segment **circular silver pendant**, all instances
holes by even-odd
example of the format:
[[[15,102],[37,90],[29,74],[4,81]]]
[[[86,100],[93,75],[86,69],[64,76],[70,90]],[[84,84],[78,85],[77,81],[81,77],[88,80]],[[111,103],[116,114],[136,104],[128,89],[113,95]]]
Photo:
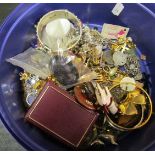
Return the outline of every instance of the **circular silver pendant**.
[[[26,102],[28,106],[29,108],[35,100],[37,96],[37,93],[33,92],[29,94],[28,94],[26,98]]]
[[[126,64],[127,59],[127,55],[119,51],[117,53],[116,51],[113,55],[113,59],[115,67],[116,66],[122,66]]]

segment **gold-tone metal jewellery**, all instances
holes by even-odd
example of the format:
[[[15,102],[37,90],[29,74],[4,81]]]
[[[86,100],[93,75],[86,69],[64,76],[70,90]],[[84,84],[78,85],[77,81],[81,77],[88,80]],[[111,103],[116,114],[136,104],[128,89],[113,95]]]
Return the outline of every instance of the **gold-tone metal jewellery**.
[[[143,81],[143,76],[140,64],[140,60],[136,54],[136,46],[130,37],[119,37],[116,39],[107,39],[98,31],[87,26],[80,21],[77,16],[67,10],[56,10],[47,13],[40,19],[36,26],[36,31],[38,43],[37,47],[42,52],[48,55],[49,59],[49,63],[44,63],[50,72],[50,75],[45,80],[38,76],[25,72],[20,73],[20,80],[22,81],[25,95],[26,106],[30,107],[47,81],[51,81],[62,88],[66,90],[76,98],[79,103],[87,109],[95,111],[99,113],[99,119],[94,128],[94,132],[92,137],[97,137],[90,141],[91,145],[98,143],[102,144],[104,142],[100,139],[108,139],[113,144],[117,144],[114,140],[116,136],[116,132],[121,132],[134,130],[143,127],[150,119],[152,112],[152,102],[149,95],[145,89]],[[145,61],[147,57],[140,58]]]
[[[134,126],[130,127],[126,127],[119,125],[115,122],[114,121],[111,117],[112,116],[107,115],[107,118],[111,126],[112,126],[117,129],[121,131],[127,131],[137,129],[143,127],[149,120],[152,114],[152,102],[150,97],[146,91],[142,88],[136,85],[136,87],[135,91],[129,92],[124,100],[124,101],[119,103],[119,108],[121,109],[120,113],[125,116],[127,117],[133,115],[135,118],[137,114],[138,116],[139,114],[136,108],[136,104],[140,106],[140,110],[141,112],[138,122]],[[110,88],[111,93],[112,91],[112,90],[116,88],[116,87],[120,87],[120,84],[117,84]],[[127,111],[129,112],[125,114],[125,112],[127,112],[125,108],[129,108],[130,111]],[[130,109],[129,107],[130,105]],[[134,105],[134,109],[133,107]]]

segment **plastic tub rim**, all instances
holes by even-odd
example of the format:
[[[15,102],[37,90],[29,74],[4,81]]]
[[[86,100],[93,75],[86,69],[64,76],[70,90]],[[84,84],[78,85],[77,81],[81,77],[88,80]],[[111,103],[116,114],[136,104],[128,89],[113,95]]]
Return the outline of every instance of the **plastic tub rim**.
[[[29,144],[30,140],[28,140],[29,138],[24,136],[20,131],[16,125],[13,125],[16,130],[17,132],[18,130],[18,136],[15,131],[10,127],[9,126],[7,122],[11,122],[9,121],[6,122],[3,116],[3,112],[1,110],[0,113],[0,117],[4,125],[14,138],[25,148],[29,150],[33,150],[34,148],[34,144],[33,142],[33,145],[31,145]],[[32,4],[29,9],[28,9],[20,16],[19,16],[11,26],[4,39],[1,46],[0,51],[0,58],[2,53],[2,52],[6,43],[8,39],[8,37],[17,23],[20,22],[20,21],[26,14],[27,13],[37,5],[39,4]],[[6,24],[13,15],[17,12],[20,7],[21,9],[24,4],[19,4],[10,14],[4,21],[2,24],[2,27],[0,27],[0,33],[3,30]],[[37,145],[36,144],[35,148],[42,150],[43,150],[45,149],[41,148]],[[11,120],[11,116],[7,116],[7,119],[10,120]],[[1,100],[2,96],[1,95],[0,99],[1,104],[3,102]],[[2,104],[1,105],[3,108],[4,110],[4,106]],[[24,138],[20,138],[23,136]],[[2,109],[1,107],[0,110]],[[1,88],[0,90],[1,92]],[[21,134],[22,136],[20,136]],[[33,146],[33,147],[32,147],[30,146]]]
[[[18,135],[16,135],[16,132],[12,130],[9,126],[7,122],[9,121],[5,121],[5,120],[2,113],[4,113],[1,110],[3,109],[1,108],[0,107],[0,117],[4,125],[14,138],[25,148],[29,150],[33,150],[34,150],[34,142],[33,145],[33,149],[32,148],[30,144],[25,141],[26,140],[22,138]],[[21,9],[21,7],[26,4],[19,4],[7,17],[0,26],[0,34],[11,17],[13,17],[14,13],[16,13],[20,7]],[[29,9],[26,10],[21,16],[17,17],[15,21],[10,27],[10,28],[14,29],[11,27],[16,24],[18,20],[18,22],[19,22],[21,18],[22,17],[29,11],[34,7],[38,5],[39,4],[32,4]],[[2,40],[2,45],[0,49],[0,57],[2,53],[3,48],[4,49],[3,45],[4,46],[7,40],[9,35],[12,31],[10,32],[11,29],[6,33],[6,35],[3,41]],[[135,4],[138,5],[146,11],[154,18],[155,18],[155,14],[149,9],[142,4]],[[142,149],[142,150],[146,150],[154,144],[154,142],[151,143]],[[37,144],[36,148],[41,150],[45,150],[41,147],[40,148]],[[9,116],[8,115],[8,119],[11,120]],[[1,99],[0,97],[0,101],[1,103]]]

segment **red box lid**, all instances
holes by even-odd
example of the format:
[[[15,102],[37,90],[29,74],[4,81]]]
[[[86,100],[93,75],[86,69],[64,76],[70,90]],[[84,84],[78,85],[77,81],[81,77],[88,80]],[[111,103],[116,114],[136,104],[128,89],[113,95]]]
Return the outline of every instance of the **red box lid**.
[[[91,127],[94,123],[98,116],[98,114],[92,111],[87,110],[76,102],[73,96],[69,95],[68,93],[52,83],[53,82],[47,82],[42,91],[39,95],[26,115],[26,120],[37,126],[43,130],[58,138],[62,141],[72,146],[77,147],[79,146],[88,132]]]

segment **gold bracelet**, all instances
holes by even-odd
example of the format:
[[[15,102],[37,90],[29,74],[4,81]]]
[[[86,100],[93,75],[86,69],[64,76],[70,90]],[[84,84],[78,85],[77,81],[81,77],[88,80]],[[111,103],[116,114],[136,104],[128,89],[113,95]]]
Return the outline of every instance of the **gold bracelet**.
[[[141,119],[138,124],[133,127],[129,128],[128,128],[121,126],[113,122],[109,116],[107,115],[109,114],[106,115],[108,120],[109,124],[116,129],[122,131],[130,131],[136,129],[138,129],[142,127],[147,124],[150,119],[150,118],[152,114],[152,102],[150,97],[146,91],[142,88],[138,86],[135,86],[142,91],[147,97],[149,101],[149,110],[148,114],[147,119],[144,119],[143,123],[142,120],[143,114],[142,114]],[[113,86],[109,89],[111,90],[117,86],[119,86],[119,84],[117,84]],[[142,112],[143,112],[143,106],[142,108]]]

